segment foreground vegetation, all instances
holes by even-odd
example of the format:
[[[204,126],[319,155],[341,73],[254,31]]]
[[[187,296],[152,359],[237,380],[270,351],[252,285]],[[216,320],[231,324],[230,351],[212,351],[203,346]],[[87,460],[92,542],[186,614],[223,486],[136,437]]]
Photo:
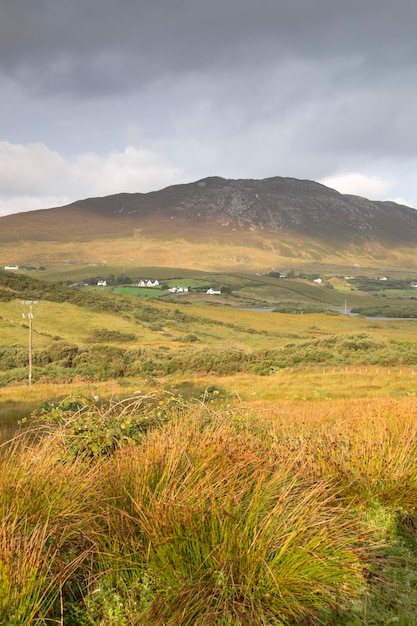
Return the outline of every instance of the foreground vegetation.
[[[288,305],[281,302],[282,313],[256,313],[197,301],[149,302],[60,285],[0,274],[0,623],[7,625],[124,626],[283,626],[416,624],[417,604],[417,408],[417,350],[414,321],[378,321],[342,316],[333,312],[305,313],[340,297],[338,284],[319,288],[296,280],[287,284]],[[243,279],[229,276],[229,288],[254,301],[269,303],[278,288],[275,277]],[[28,321],[20,318],[20,299],[39,299],[46,304],[34,322],[33,385],[28,389]],[[350,296],[368,307],[375,304],[378,296],[361,292]],[[22,417],[22,431],[15,428]]]
[[[0,465],[1,532],[0,537],[0,619],[3,624],[201,625],[280,624],[414,624],[417,607],[416,565],[417,413],[409,399],[394,405],[392,401],[370,407],[369,403],[346,404],[324,417],[292,406],[291,415],[277,406],[269,413],[241,408],[221,408],[212,403],[188,402],[170,394],[147,394],[141,398],[100,404],[74,398],[55,407],[49,406],[38,419],[43,436],[28,435],[3,448]]]

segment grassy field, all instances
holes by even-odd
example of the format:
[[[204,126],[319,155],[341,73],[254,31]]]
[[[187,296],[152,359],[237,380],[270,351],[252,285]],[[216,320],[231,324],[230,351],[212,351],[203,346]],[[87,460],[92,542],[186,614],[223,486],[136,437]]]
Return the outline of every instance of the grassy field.
[[[415,509],[417,493],[417,348],[415,320],[379,321],[331,313],[289,314],[240,309],[237,303],[291,301],[331,305],[345,300],[345,292],[297,280],[241,275],[183,275],[170,269],[171,278],[154,271],[142,275],[199,285],[216,280],[232,290],[220,299],[145,300],[13,279],[0,283],[0,564],[0,622],[9,625],[195,626],[284,626],[417,624],[417,519]],[[44,303],[33,323],[34,377],[28,387],[28,322],[21,317],[21,298],[36,298]],[[375,294],[354,291],[348,297],[372,305],[381,300]]]

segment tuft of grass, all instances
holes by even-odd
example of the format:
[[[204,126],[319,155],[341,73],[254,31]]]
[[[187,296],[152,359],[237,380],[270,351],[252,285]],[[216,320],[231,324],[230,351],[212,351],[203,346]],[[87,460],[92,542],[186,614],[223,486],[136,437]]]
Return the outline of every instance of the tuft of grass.
[[[330,478],[339,485],[346,495],[357,498],[363,504],[376,500],[388,506],[399,507],[414,515],[417,498],[417,446],[416,415],[405,414],[399,415],[393,411],[383,415],[343,421],[310,438],[307,444],[314,471],[318,470],[318,475]]]
[[[30,624],[41,609],[48,609],[54,601],[57,591],[45,572],[45,564],[53,560],[53,550],[43,550],[49,537],[48,523],[39,524],[29,531],[27,519],[22,523],[17,515],[10,512],[3,514],[0,526],[0,620],[2,624]]]
[[[99,466],[88,468],[80,463],[65,464],[61,462],[51,440],[43,439],[36,443],[22,442],[11,445],[3,451],[0,466],[0,619],[2,624],[46,624],[49,617],[63,617],[63,596],[66,588],[77,587],[76,580],[94,552],[96,528],[93,493],[98,490],[96,482]]]
[[[124,449],[118,453],[117,475],[112,467],[112,486],[118,492],[117,508],[122,520],[114,526],[123,528],[123,536],[141,544],[141,560],[152,584],[154,598],[140,614],[144,624],[257,624],[290,623],[317,615],[326,606],[335,604],[342,606],[361,589],[363,584],[356,542],[356,521],[337,500],[327,481],[311,482],[296,466],[290,455],[279,460],[270,452],[266,441],[260,442],[246,429],[236,432],[236,427],[225,422],[212,423],[206,413],[196,419],[182,420],[150,435],[139,449]]]

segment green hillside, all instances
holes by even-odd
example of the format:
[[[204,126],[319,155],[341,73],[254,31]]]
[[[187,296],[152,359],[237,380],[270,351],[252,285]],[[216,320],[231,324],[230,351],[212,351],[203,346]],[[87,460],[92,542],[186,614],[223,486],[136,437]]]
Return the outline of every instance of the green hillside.
[[[182,373],[209,373],[221,375],[248,372],[267,374],[282,368],[303,364],[384,363],[417,365],[415,350],[404,343],[414,339],[414,321],[410,320],[395,324],[357,317],[351,318],[332,310],[345,300],[345,294],[336,289],[298,279],[281,279],[268,276],[209,275],[183,279],[192,285],[191,292],[182,296],[165,295],[149,299],[139,296],[126,296],[109,293],[95,287],[70,287],[9,272],[0,272],[0,383],[4,385],[27,378],[28,356],[28,323],[26,306],[21,301],[37,300],[32,330],[34,381],[73,380],[77,377],[94,380],[125,379],[132,377],[162,377]],[[358,290],[348,297],[351,302],[388,309],[396,304],[395,312],[402,311],[404,316],[417,316],[417,306],[408,298],[380,298],[378,294]],[[225,290],[220,296],[208,296],[205,287],[210,284]],[[347,335],[354,337],[346,343],[343,338]],[[256,309],[269,305],[265,312]]]

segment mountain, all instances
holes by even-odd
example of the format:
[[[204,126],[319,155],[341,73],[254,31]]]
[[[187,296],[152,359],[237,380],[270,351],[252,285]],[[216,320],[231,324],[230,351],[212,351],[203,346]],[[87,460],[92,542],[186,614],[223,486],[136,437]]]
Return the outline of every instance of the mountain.
[[[417,210],[391,202],[371,201],[358,196],[345,195],[316,182],[291,178],[274,177],[261,180],[231,180],[218,177],[210,177],[189,184],[175,185],[150,193],[123,193],[104,197],[81,200],[66,206],[0,217],[0,263],[28,262],[30,256],[42,262],[41,245],[50,254],[53,247],[61,247],[61,253],[72,258],[77,247],[79,263],[90,262],[93,250],[100,248],[101,257],[104,245],[108,262],[115,262],[117,255],[112,250],[117,239],[118,259],[122,257],[120,246],[124,247],[130,259],[148,265],[155,264],[154,248],[162,244],[166,251],[182,242],[184,253],[189,246],[216,245],[224,262],[225,246],[240,250],[236,262],[257,266],[264,259],[272,267],[278,259],[321,261],[337,258],[385,259],[395,263],[408,257],[412,261],[417,243]],[[14,259],[10,254],[13,249],[17,252]],[[36,253],[32,250],[36,241]],[[58,262],[57,249],[54,258]]]

